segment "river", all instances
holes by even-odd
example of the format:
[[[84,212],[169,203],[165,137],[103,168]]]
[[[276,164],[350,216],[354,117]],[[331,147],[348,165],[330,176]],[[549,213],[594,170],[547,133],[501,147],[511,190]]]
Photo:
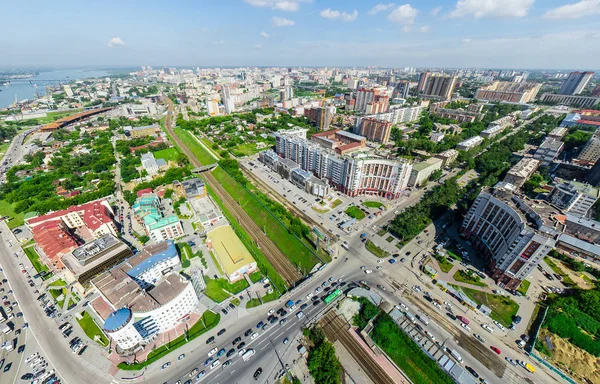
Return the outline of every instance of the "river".
[[[61,83],[67,83],[76,80],[80,80],[88,78],[103,77],[110,75],[109,71],[101,70],[79,69],[62,69],[58,70],[41,72],[36,76],[25,79],[18,79],[12,80],[10,86],[4,86],[0,85],[0,109],[5,108],[13,103],[16,95],[18,100],[21,101],[25,99],[32,100],[35,98],[35,88],[29,81],[37,85],[37,89],[40,96],[45,95],[45,86],[49,84],[54,85]],[[52,82],[42,80],[58,80]]]

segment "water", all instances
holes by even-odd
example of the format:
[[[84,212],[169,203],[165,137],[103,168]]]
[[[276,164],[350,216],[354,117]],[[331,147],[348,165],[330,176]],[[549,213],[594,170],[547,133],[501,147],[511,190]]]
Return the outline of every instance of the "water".
[[[40,96],[45,95],[45,86],[49,85],[58,85],[60,80],[61,83],[68,83],[75,80],[80,80],[88,78],[101,77],[109,76],[109,72],[102,70],[72,69],[60,70],[41,72],[37,76],[26,79],[12,80],[9,86],[0,86],[0,109],[5,108],[13,103],[16,95],[19,101],[26,99],[31,100],[35,99],[35,93],[36,89],[29,82],[30,80],[33,84],[37,84],[37,89]],[[42,81],[42,80],[59,80],[54,82]]]

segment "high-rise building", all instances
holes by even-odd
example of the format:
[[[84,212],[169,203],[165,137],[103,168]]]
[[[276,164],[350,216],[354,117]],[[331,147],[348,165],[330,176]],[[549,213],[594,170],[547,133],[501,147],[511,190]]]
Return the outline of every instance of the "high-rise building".
[[[359,134],[367,138],[368,140],[385,144],[389,141],[390,135],[392,128],[392,124],[390,121],[382,120],[370,117],[368,117],[361,120],[360,130]]]
[[[422,92],[423,95],[430,96],[439,97],[447,100],[451,98],[455,88],[458,80],[457,76],[445,76],[429,76],[425,86]]]
[[[210,98],[206,100],[207,113],[211,116],[215,116],[219,114],[219,104],[217,99],[213,98]]]
[[[592,91],[591,95],[594,96],[600,96],[600,84],[597,84],[593,91]]]
[[[291,86],[285,86],[280,92],[280,101],[282,102],[287,100],[291,100],[294,96],[293,95],[293,87]]]
[[[476,91],[475,98],[479,100],[494,101],[503,101],[513,103],[528,103],[534,100],[541,87],[540,83],[522,82],[519,83],[494,81],[488,85],[480,88]]]
[[[225,108],[225,114],[229,114],[234,112],[234,103],[232,98],[230,92],[229,86],[225,85],[223,86],[222,87],[222,98],[223,104]]]
[[[271,80],[272,87],[275,88],[279,88],[281,85],[281,77],[279,76],[273,76]]]
[[[589,71],[587,72],[571,72],[566,80],[562,84],[560,89],[559,94],[566,95],[576,95],[580,94],[589,82],[593,76],[594,72]]]
[[[397,97],[406,99],[407,98],[409,93],[410,83],[408,80],[402,80],[395,83],[393,97],[397,99]]]
[[[356,93],[356,102],[354,108],[355,111],[360,112],[366,112],[367,107],[368,103],[375,101],[375,97],[378,93],[376,89],[363,88],[359,88]]]
[[[554,222],[550,219],[555,208],[547,204],[539,203],[531,204],[531,201],[513,194],[514,186],[504,183],[498,183],[493,192],[487,191],[482,191],[473,203],[462,224],[460,231],[487,260],[491,276],[499,286],[515,290],[555,245],[557,232],[554,228]]]
[[[329,129],[331,123],[336,112],[336,106],[325,106],[323,107],[309,108],[304,110],[304,115],[315,124],[319,131],[324,131]]]
[[[419,81],[417,87],[417,94],[420,94],[424,92],[426,85],[428,81],[429,75],[430,77],[430,72],[425,71],[420,74]]]

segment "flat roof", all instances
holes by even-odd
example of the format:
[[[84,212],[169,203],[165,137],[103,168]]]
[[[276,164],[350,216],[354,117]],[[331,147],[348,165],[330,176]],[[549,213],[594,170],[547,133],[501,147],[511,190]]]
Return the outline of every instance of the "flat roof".
[[[364,137],[353,133],[352,133],[345,131],[341,131],[336,132],[336,135],[344,136],[353,140],[360,141],[367,138]]]
[[[254,262],[256,262],[233,230],[231,226],[227,225],[218,227],[208,232],[207,236],[212,242],[212,246],[221,264],[225,270],[228,276],[233,274],[243,267]]]
[[[600,246],[595,244],[589,243],[566,234],[561,234],[558,239],[559,241],[594,255],[600,258]]]
[[[129,306],[133,312],[148,312],[164,305],[172,300],[176,297],[186,288],[189,283],[181,276],[177,274],[172,274],[153,288],[147,291],[139,293],[131,302]]]

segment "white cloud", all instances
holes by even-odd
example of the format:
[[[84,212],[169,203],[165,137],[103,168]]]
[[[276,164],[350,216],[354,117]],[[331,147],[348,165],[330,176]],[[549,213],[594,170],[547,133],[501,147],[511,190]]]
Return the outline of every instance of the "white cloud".
[[[379,33],[384,32],[384,30],[380,28],[375,28],[376,33],[377,32],[381,32]]]
[[[260,36],[264,37],[265,38],[269,38],[270,36],[269,34],[263,31],[261,33],[260,31]]]
[[[115,37],[111,39],[110,39],[108,43],[108,47],[126,46],[125,42],[119,37]]]
[[[429,31],[430,29],[430,27],[426,25],[424,25],[419,28],[419,30],[420,32],[425,33]]]
[[[352,13],[348,13],[344,11],[341,12],[337,10],[333,10],[329,8],[324,10],[320,11],[320,16],[327,19],[334,20],[340,18],[344,21],[348,22],[356,20],[358,16],[358,11],[356,10],[355,9]]]
[[[523,17],[527,15],[530,8],[534,4],[535,0],[458,0],[455,9],[447,16],[451,18],[457,18],[471,16],[475,18],[494,17],[500,18]]]
[[[443,7],[439,6],[434,8],[430,11],[430,15],[435,17],[436,16],[438,15],[442,8]]]
[[[293,12],[298,11],[300,7],[300,3],[305,2],[310,2],[313,0],[242,0],[246,3],[256,7],[268,7],[274,9]]]
[[[416,17],[418,13],[418,10],[414,8],[409,4],[405,4],[398,7],[388,15],[388,20],[398,23],[402,24],[409,25],[413,24]]]
[[[404,25],[401,30],[403,32],[407,33],[412,31],[412,25]]]
[[[291,26],[295,25],[295,22],[291,20],[281,17],[273,17],[272,20],[272,24],[277,27],[282,27]]]
[[[588,16],[596,15],[600,15],[600,0],[581,0],[580,2],[565,5],[551,10],[545,13],[544,18],[551,19],[574,19],[583,17]]]
[[[464,43],[469,43],[473,40],[469,38],[464,38],[466,39],[462,39],[461,42]]]
[[[225,44],[225,41],[221,40],[217,40],[219,41],[213,41],[212,44],[215,45],[221,45]]]
[[[386,11],[390,9],[396,5],[393,3],[389,3],[387,4],[378,4],[375,6],[369,11],[368,12],[369,15],[374,15],[380,12]]]

